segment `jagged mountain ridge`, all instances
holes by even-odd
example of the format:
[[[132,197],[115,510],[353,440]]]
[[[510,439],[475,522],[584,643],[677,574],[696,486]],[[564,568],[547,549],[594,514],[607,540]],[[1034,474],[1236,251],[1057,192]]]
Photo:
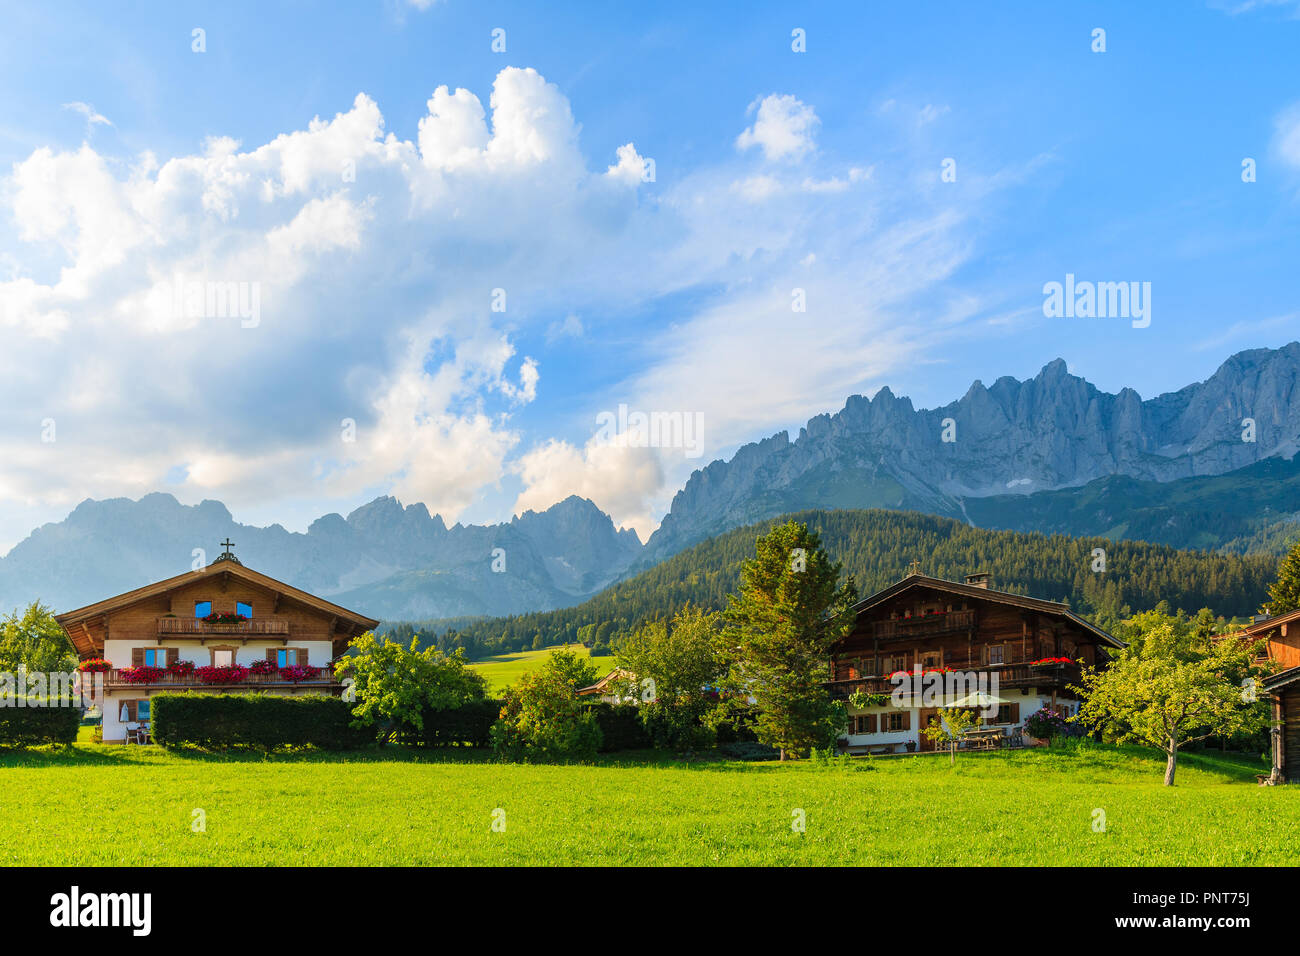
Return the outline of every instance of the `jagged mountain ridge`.
[[[0,560],[0,607],[11,608],[39,599],[59,610],[71,609],[190,569],[196,547],[209,562],[227,535],[236,542],[235,553],[257,570],[376,617],[510,613],[576,603],[613,581],[642,548],[634,531],[615,529],[612,520],[589,501],[573,496],[540,513],[529,511],[501,525],[448,525],[420,503],[403,506],[393,497],[380,497],[344,516],[334,513],[315,520],[305,533],[290,532],[278,524],[263,528],[236,523],[225,505],[211,499],[188,507],[169,494],[156,493],[132,499],[84,500],[64,521],[41,526]],[[492,572],[493,549],[502,548],[508,573]],[[409,585],[410,575],[423,575],[424,587],[413,591]]]
[[[694,473],[677,496],[636,566],[644,567],[723,530],[802,508],[904,508],[970,520],[963,503],[969,499],[1070,488],[1113,475],[1160,482],[1231,472],[1268,458],[1293,458],[1300,441],[1300,342],[1277,349],[1248,350],[1229,357],[1208,380],[1145,401],[1130,387],[1112,395],[1069,373],[1064,360],[1055,359],[1030,380],[1001,377],[989,388],[976,380],[963,397],[940,408],[919,410],[885,386],[872,399],[852,395],[840,412],[813,417],[793,442],[786,431],[740,448],[730,461],[715,461]],[[1245,418],[1254,419],[1254,442],[1243,440]],[[954,438],[944,441],[945,425]]]
[[[589,501],[573,496],[540,513],[530,511],[498,526],[448,525],[420,503],[404,506],[391,497],[380,497],[347,515],[326,514],[301,533],[238,524],[220,501],[184,506],[168,494],[82,503],[62,522],[44,525],[0,559],[0,610],[38,598],[62,611],[184,571],[200,547],[209,561],[228,534],[250,566],[371,615],[390,620],[504,615],[572,606],[618,580],[714,535],[797,510],[884,508],[924,511],[987,527],[1148,540],[1177,546],[1275,551],[1295,538],[1300,467],[1258,467],[1294,459],[1300,432],[1300,342],[1277,349],[1257,349],[1232,355],[1208,380],[1143,401],[1132,388],[1106,394],[1053,360],[1031,379],[1000,378],[988,389],[977,380],[962,398],[937,409],[920,411],[885,387],[873,399],[851,396],[839,413],[814,416],[792,443],[786,431],[740,448],[729,461],[715,461],[692,475],[646,547]],[[492,551],[504,548],[507,573],[491,571]],[[1255,419],[1255,442],[1242,441],[1242,418]],[[942,441],[945,419],[952,419],[956,441]]]

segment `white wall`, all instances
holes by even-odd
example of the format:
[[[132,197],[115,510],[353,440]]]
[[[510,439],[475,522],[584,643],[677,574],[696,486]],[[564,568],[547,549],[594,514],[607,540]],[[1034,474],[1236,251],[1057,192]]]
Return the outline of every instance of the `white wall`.
[[[921,735],[919,708],[908,708],[910,715],[910,730],[869,734],[845,734],[840,737],[851,747],[896,744],[900,752],[908,741],[916,742],[919,750]],[[1035,689],[1025,690],[1011,690],[1003,689],[998,694],[1010,702],[1020,704],[1019,721],[1014,725],[985,723],[984,726],[1023,726],[1025,720],[1036,711],[1051,704],[1051,693],[1042,693]],[[876,714],[878,727],[883,714],[895,711],[891,704],[862,709],[848,708],[850,715]],[[1068,714],[1073,713],[1078,703],[1072,698],[1063,697],[1058,693],[1057,706]]]
[[[285,646],[278,640],[271,641],[264,637],[251,636],[247,645],[239,645],[239,637],[224,642],[219,637],[209,640],[208,645],[199,645],[196,640],[165,640],[160,644],[135,640],[109,640],[105,642],[104,657],[116,668],[132,667],[132,648],[176,647],[180,661],[192,661],[197,666],[207,666],[211,664],[210,646],[223,643],[236,645],[236,664],[246,666],[257,660],[265,659],[268,648]],[[308,664],[312,666],[322,666],[333,658],[333,644],[328,641],[290,641],[287,646],[307,648]]]
[[[104,656],[115,668],[132,667],[132,649],[136,647],[176,647],[179,660],[193,662],[196,666],[208,666],[211,662],[210,646],[198,644],[195,640],[165,640],[161,644],[143,643],[138,640],[111,640],[105,641]],[[175,692],[176,688],[160,688],[153,684],[115,688],[99,702],[103,713],[102,739],[106,742],[122,742],[127,731],[120,717],[123,701],[148,698],[156,693]],[[333,657],[333,644],[328,641],[291,641],[288,646],[306,648],[309,666],[322,667]],[[254,661],[266,659],[267,648],[284,646],[279,641],[260,643],[254,636],[247,645],[239,646],[236,652],[236,664],[246,667]],[[320,688],[305,684],[297,689],[253,686],[246,691],[284,694],[320,692]],[[218,692],[215,688],[208,689],[197,683],[192,689],[198,692]],[[225,643],[238,644],[237,639]],[[210,643],[223,643],[218,639]]]

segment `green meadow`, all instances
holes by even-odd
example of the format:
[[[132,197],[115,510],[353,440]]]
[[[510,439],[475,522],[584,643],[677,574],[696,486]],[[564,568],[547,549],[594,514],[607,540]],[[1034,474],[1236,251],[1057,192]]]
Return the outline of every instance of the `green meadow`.
[[[169,753],[159,748],[78,743],[71,748],[0,753],[0,862],[11,865],[256,865],[397,864],[564,865],[829,865],[1293,865],[1300,840],[1300,787],[1258,787],[1253,780],[1263,763],[1210,753],[1183,759],[1176,789],[1161,786],[1162,759],[1152,751],[1108,747],[962,755],[953,769],[944,757],[855,758],[848,767],[672,759],[650,754],[622,755],[585,766],[500,764],[478,751],[423,752],[394,747],[355,754],[226,755]],[[494,815],[505,831],[493,832]]]
[[[525,673],[538,669],[552,651],[563,648],[558,645],[540,650],[532,650],[489,657],[469,665],[488,679],[488,695],[499,695]],[[597,670],[597,677],[603,676],[613,668],[615,662],[613,656],[603,656],[591,659]],[[567,648],[582,657],[590,657],[589,649],[579,643]]]

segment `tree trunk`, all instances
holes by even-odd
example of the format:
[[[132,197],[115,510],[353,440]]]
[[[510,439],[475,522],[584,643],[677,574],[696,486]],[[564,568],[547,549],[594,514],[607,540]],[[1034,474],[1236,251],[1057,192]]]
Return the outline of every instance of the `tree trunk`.
[[[786,760],[786,752],[784,748],[780,748],[780,755],[779,760],[783,762]]]
[[[1167,765],[1164,780],[1164,785],[1169,786],[1173,786],[1175,781],[1175,775],[1177,759],[1177,742],[1171,739],[1169,742],[1169,748],[1167,751]]]
[[[957,745],[955,740],[950,743],[950,766],[955,766],[955,754]]]

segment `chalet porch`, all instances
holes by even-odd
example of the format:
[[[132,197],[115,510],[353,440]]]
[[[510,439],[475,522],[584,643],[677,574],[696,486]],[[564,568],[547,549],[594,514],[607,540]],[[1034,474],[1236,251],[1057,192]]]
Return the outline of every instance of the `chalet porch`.
[[[1077,685],[1081,679],[1081,669],[1078,662],[1042,664],[1022,663],[993,665],[957,660],[944,664],[944,670],[968,672],[976,676],[987,675],[990,687],[995,674],[999,688],[1043,688],[1049,691],[1065,689],[1070,685]],[[846,676],[826,683],[832,699],[846,699],[857,690],[869,694],[891,694],[896,685],[889,676]],[[841,664],[836,669],[837,675],[849,669]],[[913,672],[908,672],[910,678],[915,676]]]
[[[165,673],[156,680],[148,682],[128,679],[122,676],[124,670],[130,674],[136,672],[136,668],[116,668],[103,672],[105,693],[125,690],[141,692],[201,689],[213,692],[253,692],[276,689],[290,689],[298,687],[309,687],[318,692],[329,692],[334,689],[342,689],[342,683],[334,676],[332,667],[325,666],[318,669],[318,675],[297,681],[291,681],[281,677],[278,671],[267,674],[248,673],[239,681],[206,681],[194,673]]]

